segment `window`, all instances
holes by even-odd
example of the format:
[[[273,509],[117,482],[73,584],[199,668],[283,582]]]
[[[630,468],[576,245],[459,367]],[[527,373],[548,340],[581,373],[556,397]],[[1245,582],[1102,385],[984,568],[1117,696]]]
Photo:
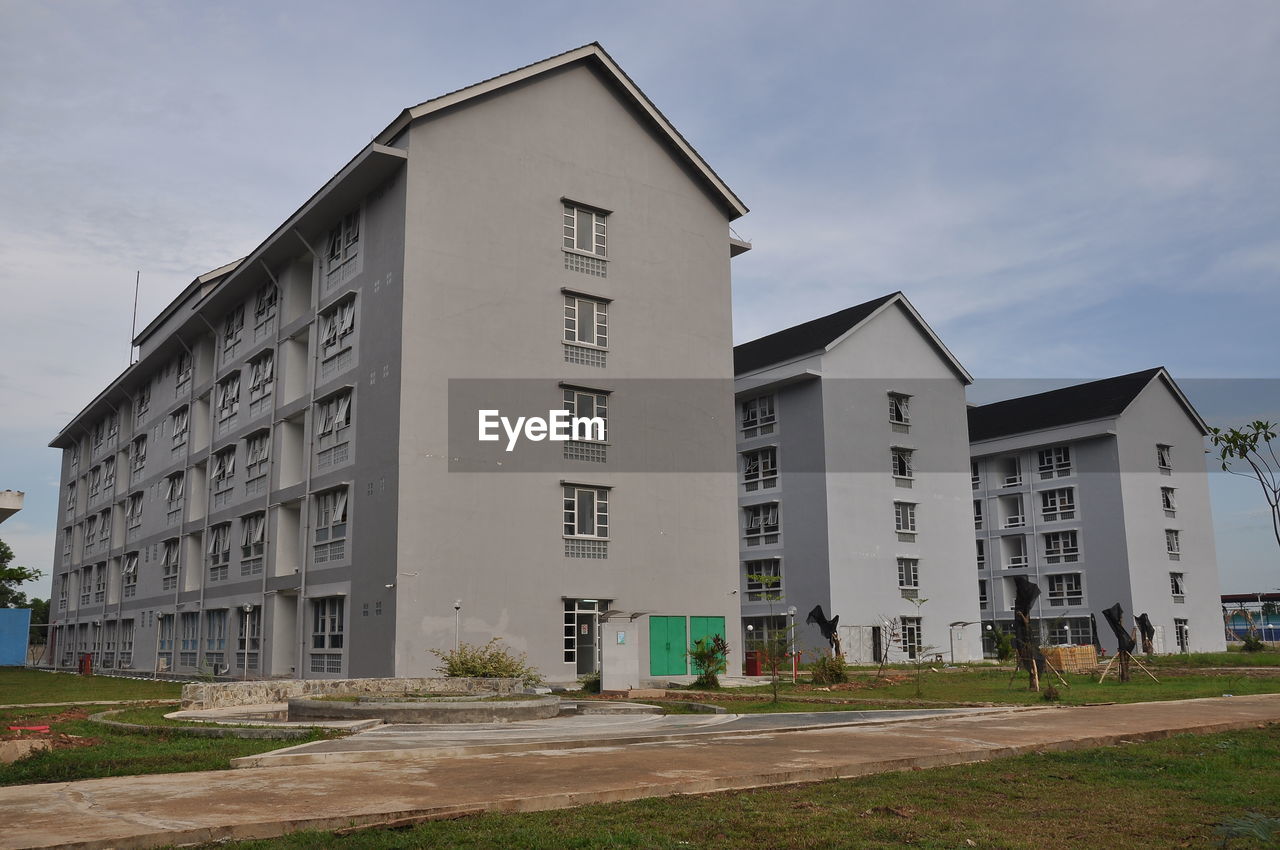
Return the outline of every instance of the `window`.
[[[608,489],[573,485],[565,485],[563,489],[563,536],[570,537],[608,538]]]
[[[98,465],[90,469],[88,477],[88,499],[91,504],[97,498],[101,490],[102,466]]]
[[[779,504],[775,502],[752,506],[744,508],[745,518],[745,534],[748,546],[760,545],[762,543],[774,543],[778,541],[780,527]]]
[[[774,433],[776,417],[775,408],[775,397],[771,394],[761,396],[744,401],[741,406],[741,427],[744,437],[751,437]]]
[[[747,601],[752,602],[779,601],[783,599],[781,570],[779,558],[747,561],[744,565]]]
[[[329,597],[312,600],[312,608],[313,620],[311,649],[316,650],[338,650],[338,652],[311,653],[310,672],[333,673],[341,673],[341,651],[344,646],[344,599],[340,597]]]
[[[1075,515],[1074,488],[1063,488],[1041,492],[1042,512],[1043,521],[1051,521],[1073,519]]]
[[[913,660],[917,658],[922,651],[922,623],[920,617],[901,617],[900,621],[901,627],[901,648],[907,658]]]
[[[68,609],[68,601],[69,589],[72,574],[68,573],[58,579],[58,595],[59,601],[57,610],[64,611]]]
[[[197,663],[199,644],[199,614],[195,612],[183,612],[181,616],[181,640],[180,665],[188,667],[195,667]]]
[[[892,393],[888,393],[889,407],[889,418],[890,422],[896,425],[909,425],[910,420],[909,413],[909,405],[910,397],[904,394]]]
[[[102,465],[101,487],[105,495],[110,496],[114,494],[115,478],[115,469],[116,461],[114,456],[105,458]]]
[[[147,435],[144,434],[137,437],[132,441],[130,451],[131,463],[132,471],[135,477],[144,471],[146,463],[147,443]]]
[[[236,448],[232,446],[214,454],[212,460],[212,485],[214,493],[214,509],[223,507],[230,503],[231,499],[236,460]]]
[[[210,570],[210,581],[222,581],[228,579],[228,565],[230,558],[230,523],[223,523],[210,527],[207,551]]]
[[[315,497],[316,519],[316,526],[314,530],[314,563],[319,564],[342,560],[346,554],[348,488],[342,487],[319,494]]]
[[[748,648],[760,646],[774,640],[790,641],[790,636],[785,615],[771,615],[756,617],[742,617],[742,623],[744,638],[744,643]]]
[[[107,509],[99,515],[99,534],[98,541],[105,547],[109,547],[111,536],[111,510]]]
[[[126,509],[126,514],[127,524],[130,529],[140,527],[143,515],[144,493],[140,491],[131,494],[128,498]]]
[[[107,576],[105,563],[100,563],[94,567],[94,590],[93,601],[96,603],[101,603],[105,601],[106,591]]]
[[[581,437],[587,441],[606,442],[608,438],[607,430],[608,416],[608,393],[604,392],[570,387],[564,387],[563,392],[563,407],[573,418],[600,419],[602,427],[587,427],[582,430]]]
[[[278,298],[278,289],[273,283],[268,283],[258,290],[255,301],[255,323],[260,326],[274,317]]]
[[[66,498],[66,508],[69,513],[74,513],[76,506],[76,482],[72,482],[67,485]]]
[[[242,534],[241,545],[242,551],[241,576],[261,574],[262,570],[265,541],[266,518],[265,513],[258,512],[242,518],[241,522]]]
[[[70,560],[72,554],[74,535],[73,529],[70,527],[63,528],[62,542],[62,554],[64,560]]]
[[[67,454],[69,458],[69,471],[73,476],[78,470],[80,460],[79,456],[80,452],[78,444],[76,447],[67,450]]]
[[[358,255],[360,235],[360,210],[355,210],[345,215],[339,224],[329,232],[326,255],[326,273],[332,275],[341,269]]]
[[[979,466],[977,462],[971,462],[971,487],[974,491],[980,489],[981,478],[980,477]]]
[[[1172,572],[1169,574],[1171,591],[1174,603],[1185,603],[1185,574],[1180,572]]]
[[[985,541],[980,539],[976,541],[976,558],[977,566],[979,570],[985,569],[986,563]]]
[[[585,252],[603,258],[607,256],[606,233],[606,223],[607,213],[572,204],[565,203],[563,207],[563,247],[567,250]]]
[[[79,581],[80,591],[80,606],[89,606],[92,593],[92,566],[85,566],[79,573],[80,577]]]
[[[183,472],[178,472],[169,476],[164,479],[165,499],[168,504],[168,509],[171,511],[177,510],[181,508],[184,495],[185,478]]]
[[[983,530],[983,509],[981,500],[973,500],[973,508],[974,524],[975,530]]]
[[[919,587],[919,560],[912,558],[897,558],[898,580],[899,587],[904,589],[909,588],[915,589]]]
[[[136,552],[125,554],[121,567],[122,583],[122,594],[125,599],[136,595],[139,554]]]
[[[101,420],[95,424],[91,434],[91,453],[95,454],[103,447],[105,439],[105,421]]]
[[[1079,558],[1077,532],[1072,531],[1044,533],[1045,561],[1051,564],[1076,562]]]
[[[118,436],[119,432],[119,420],[117,414],[113,413],[108,415],[106,422],[106,439],[110,442],[114,442]]]
[[[217,402],[218,420],[224,421],[234,417],[238,413],[240,398],[240,372],[235,372],[219,382],[217,390]]]
[[[604,301],[571,294],[564,294],[564,340],[569,343],[608,348],[608,304]]]
[[[1047,576],[1048,590],[1048,599],[1051,607],[1076,606],[1083,604],[1082,576],[1078,573],[1070,573],[1066,574],[1052,574]]]
[[[899,534],[913,534],[917,531],[916,524],[916,504],[907,502],[894,502],[895,514],[895,525],[896,529]]]
[[[1164,470],[1172,470],[1172,446],[1165,444],[1157,444],[1157,464],[1159,469]]]
[[[1171,560],[1176,560],[1180,559],[1180,531],[1172,529],[1165,529],[1165,535],[1167,552]]]
[[[254,417],[260,415],[267,410],[266,401],[270,398],[274,383],[274,355],[269,350],[249,361],[250,379],[249,395],[250,403],[250,415]]]
[[[741,455],[743,467],[743,478],[745,490],[749,492],[764,489],[774,488],[777,484],[777,470],[776,447],[770,446],[758,450],[743,452]]]
[[[1049,626],[1049,645],[1087,645],[1092,643],[1091,621],[1087,618],[1074,617],[1076,618],[1056,618]]]
[[[238,647],[236,662],[237,668],[245,671],[258,669],[259,651],[261,644],[261,610],[256,607],[249,611],[239,610]]]
[[[205,646],[207,663],[222,663],[221,653],[226,647],[228,613],[227,609],[205,610]],[[215,659],[208,657],[210,652],[216,653],[219,657]]]
[[[350,345],[350,340],[355,328],[356,308],[355,298],[347,298],[320,315],[321,358],[327,358],[340,350]]]
[[[127,668],[132,667],[132,656],[134,633],[134,621],[130,619],[120,621],[120,649],[118,665],[121,668]]]
[[[897,478],[913,478],[913,473],[912,460],[914,452],[912,449],[896,447],[891,449],[891,466],[893,476]]]
[[[1071,473],[1071,455],[1069,446],[1061,446],[1038,451],[1038,471],[1041,479],[1050,479],[1056,477],[1068,477]]]
[[[986,580],[980,579],[978,582],[978,592],[980,608],[985,609],[989,607],[988,584]]]
[[[135,397],[135,415],[138,422],[142,422],[150,408],[151,386],[149,382],[140,388]]]
[[[259,495],[266,491],[266,474],[268,470],[270,446],[270,432],[264,431],[249,436],[246,440],[246,495]]]
[[[351,421],[351,407],[352,393],[348,390],[332,396],[320,402],[317,409],[317,468],[326,469],[338,464],[346,462],[350,458],[347,430]]]
[[[1163,509],[1169,517],[1174,515],[1177,509],[1175,488],[1169,487],[1161,487],[1161,501]]]
[[[1022,484],[1021,456],[1014,455],[1001,458],[997,463],[1002,487],[1013,487]]]
[[[1175,618],[1174,621],[1176,641],[1180,652],[1185,653],[1189,652],[1189,620],[1181,618]]]
[[[224,320],[224,354],[229,355],[233,352],[240,341],[244,325],[245,311],[244,305],[241,304],[228,313]]]
[[[162,590],[176,590],[179,570],[179,542],[176,538],[163,542],[162,573]]]
[[[178,354],[175,365],[175,379],[176,392],[180,393],[189,382],[192,375],[192,354],[186,350]]]
[[[175,449],[185,445],[187,441],[189,423],[188,418],[189,410],[186,405],[172,412],[169,418],[170,432]]]

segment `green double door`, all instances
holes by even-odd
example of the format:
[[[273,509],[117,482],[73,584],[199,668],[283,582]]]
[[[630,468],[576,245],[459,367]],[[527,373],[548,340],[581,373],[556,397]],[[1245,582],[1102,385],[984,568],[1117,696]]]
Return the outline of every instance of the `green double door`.
[[[650,676],[685,675],[689,672],[687,654],[690,645],[701,639],[725,635],[725,617],[649,616]]]

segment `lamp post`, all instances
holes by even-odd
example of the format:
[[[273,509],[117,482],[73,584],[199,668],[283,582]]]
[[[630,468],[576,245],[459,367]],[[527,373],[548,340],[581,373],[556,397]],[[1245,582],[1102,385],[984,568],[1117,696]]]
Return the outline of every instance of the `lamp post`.
[[[798,659],[795,650],[795,619],[797,608],[793,605],[788,607],[788,613],[790,618],[789,639],[792,661],[793,685],[797,683],[798,675]]]
[[[241,609],[244,617],[243,626],[244,634],[242,647],[243,651],[243,671],[242,680],[247,681],[248,660],[252,631],[252,626],[251,619],[254,606],[250,603],[244,603]]]
[[[460,646],[460,611],[462,606],[461,599],[456,599],[453,605],[455,612],[455,655],[458,651]]]

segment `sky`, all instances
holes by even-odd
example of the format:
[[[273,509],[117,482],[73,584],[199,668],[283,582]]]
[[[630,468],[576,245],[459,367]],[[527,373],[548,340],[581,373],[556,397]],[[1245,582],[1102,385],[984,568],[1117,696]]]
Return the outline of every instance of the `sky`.
[[[25,490],[27,508],[0,528],[21,564],[49,571],[53,556],[59,457],[46,443],[78,410],[129,363],[135,273],[141,272],[137,327],[142,327],[197,275],[248,253],[405,107],[588,42],[599,41],[753,211],[733,225],[755,248],[733,262],[735,340],[739,342],[897,290],[903,290],[978,381],[970,397],[980,402],[1164,364],[1211,422],[1227,425],[1280,414],[1276,345],[1280,292],[1280,5],[1270,2],[787,2],[327,2],[0,2],[0,335],[7,363],[0,370],[0,487]],[[1255,484],[1211,475],[1218,554],[1224,593],[1280,589],[1280,554]],[[47,596],[48,579],[27,589]]]

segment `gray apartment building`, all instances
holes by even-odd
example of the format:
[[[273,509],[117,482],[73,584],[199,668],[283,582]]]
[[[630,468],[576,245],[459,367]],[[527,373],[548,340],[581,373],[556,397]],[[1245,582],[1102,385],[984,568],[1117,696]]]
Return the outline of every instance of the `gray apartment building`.
[[[827,617],[839,616],[838,632],[846,659],[859,664],[937,654],[960,661],[981,658],[979,614],[967,541],[971,524],[965,389],[973,380],[902,293],[894,293],[735,347],[740,511],[739,552],[744,644],[788,627],[789,610],[795,608],[798,644],[810,650],[826,647],[817,626],[806,624],[807,614],[819,604]]]
[[[1094,614],[1103,647],[1114,653],[1117,641],[1100,612],[1119,601],[1131,626],[1133,615],[1147,613],[1156,629],[1156,652],[1223,651],[1225,641],[1204,446],[1207,426],[1166,370],[1158,368],[972,408],[969,412],[972,489],[979,591],[983,620],[999,628],[1011,628],[1015,575],[1026,575],[1042,589],[1032,615],[1048,644],[1089,644],[1093,638],[1090,615]]]
[[[641,622],[640,669],[658,677],[686,672],[685,642],[715,631],[737,632],[733,468],[730,258],[751,246],[730,237],[729,225],[746,207],[599,45],[591,44],[406,109],[245,258],[196,278],[135,340],[139,359],[86,406],[50,444],[63,452],[61,511],[52,610],[55,663],[66,667],[92,652],[100,668],[256,677],[424,676],[438,661],[429,651],[501,637],[553,681],[569,681],[600,666],[602,622],[617,616]],[[478,440],[476,400],[487,381],[501,386],[512,415],[568,409],[608,426],[556,444],[532,438],[511,454]],[[696,405],[664,405],[633,395],[668,381],[709,381],[726,389]],[[650,469],[633,449],[674,437],[705,468]]]

